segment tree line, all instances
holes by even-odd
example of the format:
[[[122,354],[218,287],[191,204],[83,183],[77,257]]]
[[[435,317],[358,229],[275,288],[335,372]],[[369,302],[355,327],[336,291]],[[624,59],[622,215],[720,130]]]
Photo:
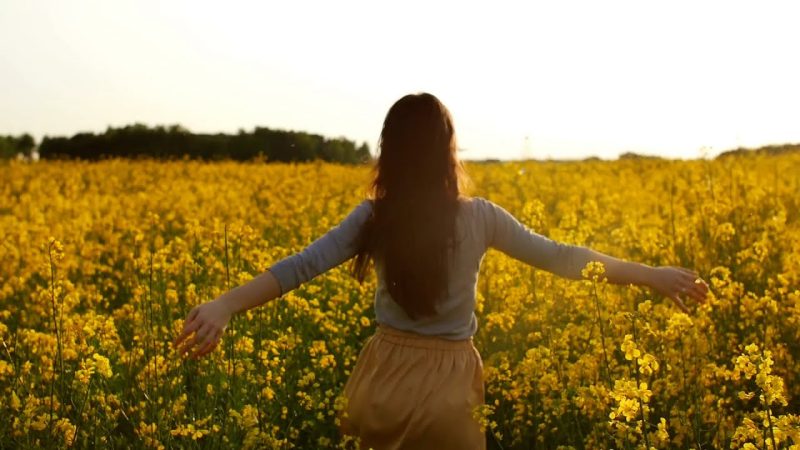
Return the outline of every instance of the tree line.
[[[238,134],[195,134],[179,125],[149,127],[139,123],[118,128],[110,127],[102,134],[78,133],[70,137],[44,137],[38,148],[33,137],[27,133],[17,136],[0,136],[0,159],[14,158],[19,154],[29,159],[38,150],[38,157],[44,159],[73,159],[96,160],[115,157],[130,158],[146,157],[161,159],[177,159],[185,157],[208,160],[232,159],[242,161],[256,159],[284,162],[301,162],[319,159],[326,161],[350,164],[364,163],[372,158],[368,143],[358,144],[345,138],[326,138],[316,134],[257,127],[251,133],[240,129]],[[774,155],[800,151],[800,144],[782,144],[759,147],[755,149],[738,148],[722,152],[715,158],[746,154],[761,154]],[[619,159],[657,158],[629,152],[620,155]]]
[[[752,153],[771,155],[778,155],[788,153],[800,152],[800,143],[788,143],[786,144],[780,144],[763,146],[754,150],[741,147],[723,152],[718,155],[717,158],[722,158]]]
[[[238,134],[196,134],[178,125],[149,127],[143,124],[137,123],[118,128],[110,127],[101,134],[82,132],[69,137],[44,137],[38,148],[38,154],[40,159],[72,159],[97,160],[116,157],[133,158],[179,159],[185,157],[194,159],[213,160],[229,159],[242,161],[261,158],[268,161],[299,162],[321,159],[325,161],[352,164],[367,162],[372,157],[367,143],[358,144],[345,138],[327,138],[316,134],[257,127],[250,133],[240,129]],[[19,145],[19,138],[9,137],[0,137],[0,143],[3,157],[13,157],[18,151],[29,157],[35,146],[32,138]],[[6,156],[5,147],[10,149]]]
[[[0,136],[0,159],[4,159],[13,158],[20,154],[24,156],[29,157],[35,147],[35,141],[33,137],[27,133],[16,137],[14,136]]]

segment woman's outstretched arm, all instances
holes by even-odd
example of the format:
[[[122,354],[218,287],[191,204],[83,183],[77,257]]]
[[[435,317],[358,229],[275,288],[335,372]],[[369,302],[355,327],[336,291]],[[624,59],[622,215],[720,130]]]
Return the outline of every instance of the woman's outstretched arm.
[[[246,283],[226,292],[212,301],[194,307],[187,316],[182,332],[172,343],[176,347],[183,343],[178,352],[183,355],[196,345],[195,351],[191,354],[191,358],[199,358],[215,349],[221,337],[233,315],[261,305],[280,296],[281,290],[278,279],[268,270]],[[186,340],[192,333],[196,333],[190,340]]]
[[[585,263],[596,261],[602,263],[605,269],[605,276],[609,283],[625,285],[631,284],[648,287],[669,298],[683,311],[689,313],[683,299],[690,298],[699,302],[704,302],[708,291],[708,286],[699,276],[696,272],[685,268],[670,266],[653,267],[645,264],[626,261],[599,252],[585,247]],[[580,274],[574,274],[569,278],[578,279],[583,278]]]
[[[479,207],[484,219],[487,246],[494,247],[514,258],[568,279],[578,280],[582,279],[582,269],[591,261],[601,262],[605,268],[605,276],[609,283],[625,285],[632,284],[648,287],[669,298],[684,312],[688,312],[683,298],[691,298],[697,301],[704,301],[709,287],[694,271],[679,267],[668,266],[654,267],[639,263],[622,260],[599,252],[587,247],[558,242],[536,233],[529,229],[502,207],[490,201],[479,198]]]
[[[172,344],[176,347],[183,343],[178,350],[181,355],[196,347],[191,358],[200,357],[214,350],[218,344],[232,316],[263,304],[296,288],[303,283],[351,258],[355,252],[355,241],[361,226],[371,212],[371,201],[364,200],[338,225],[302,250],[279,261],[250,281],[227,292],[213,300],[194,307],[188,314],[182,331]]]

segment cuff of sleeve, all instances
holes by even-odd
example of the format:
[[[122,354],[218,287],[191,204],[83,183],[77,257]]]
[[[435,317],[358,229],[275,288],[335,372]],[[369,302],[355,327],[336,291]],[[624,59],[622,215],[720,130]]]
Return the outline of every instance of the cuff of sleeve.
[[[285,259],[274,264],[266,270],[270,271],[278,281],[280,289],[280,297],[298,286],[292,281],[295,279],[293,269],[290,262]]]

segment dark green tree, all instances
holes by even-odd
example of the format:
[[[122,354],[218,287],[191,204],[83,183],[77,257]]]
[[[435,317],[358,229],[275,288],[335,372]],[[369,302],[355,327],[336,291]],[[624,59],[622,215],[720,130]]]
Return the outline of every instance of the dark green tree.
[[[331,139],[315,134],[297,131],[276,130],[258,126],[251,133],[240,129],[237,134],[194,134],[179,125],[149,127],[139,122],[119,128],[109,127],[103,134],[79,133],[69,138],[61,137],[45,137],[40,147],[41,158],[76,158],[94,160],[109,157],[121,157],[128,158],[147,157],[163,159],[173,159],[185,157],[209,160],[230,159],[244,161],[261,157],[267,161],[300,162],[318,159],[349,164],[363,163],[369,160],[369,149],[366,143],[357,148],[354,142],[342,137]]]
[[[35,146],[35,139],[29,134],[26,133],[19,136],[0,136],[0,159],[16,158],[17,154],[21,154],[26,157],[30,157]]]

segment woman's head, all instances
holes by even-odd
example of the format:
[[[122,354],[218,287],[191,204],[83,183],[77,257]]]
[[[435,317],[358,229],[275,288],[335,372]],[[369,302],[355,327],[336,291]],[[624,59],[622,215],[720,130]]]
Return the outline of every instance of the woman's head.
[[[373,214],[361,231],[353,271],[358,279],[363,281],[369,260],[380,258],[383,263],[386,287],[394,300],[413,318],[435,314],[435,302],[444,295],[447,284],[447,248],[453,245],[459,198],[468,179],[456,153],[456,137],[451,116],[446,107],[433,95],[426,93],[406,95],[393,104],[385,118],[379,141],[379,155],[374,166],[370,195],[374,201]]]
[[[376,173],[373,183],[373,192],[376,198],[393,194],[406,196],[417,191],[425,191],[427,195],[444,194],[457,198],[459,190],[459,179],[463,174],[456,154],[457,148],[456,137],[451,116],[446,107],[434,96],[428,93],[408,94],[395,102],[389,110],[385,118],[379,141],[379,155],[375,169]]]

